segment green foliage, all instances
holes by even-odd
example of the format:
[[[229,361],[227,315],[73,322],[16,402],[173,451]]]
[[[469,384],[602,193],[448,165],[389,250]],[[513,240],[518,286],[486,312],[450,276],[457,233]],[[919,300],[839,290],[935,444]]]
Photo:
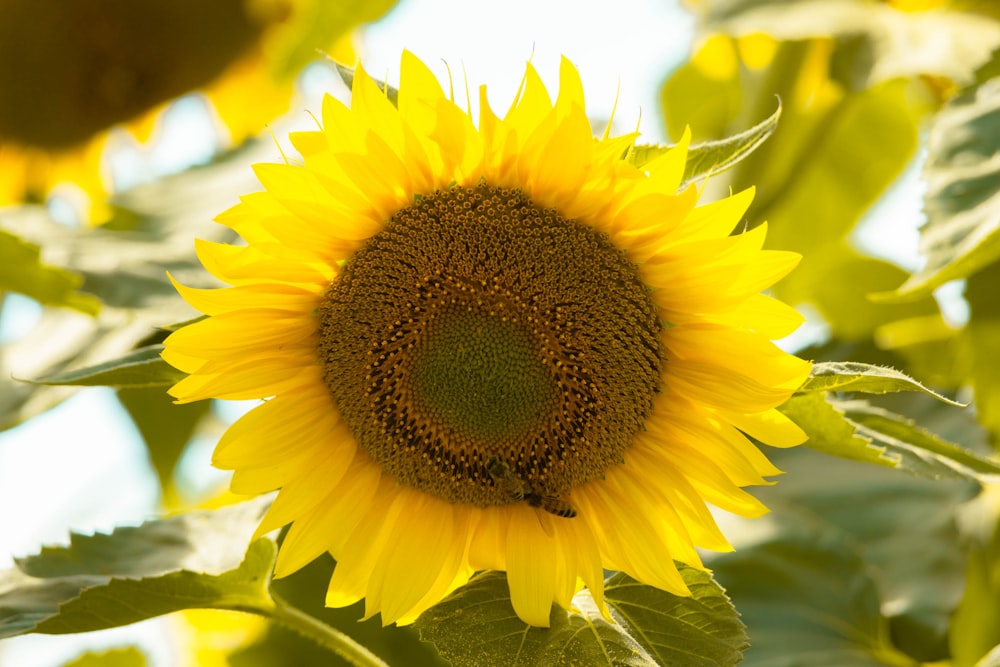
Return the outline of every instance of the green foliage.
[[[347,87],[352,89],[355,72],[355,69],[330,59],[329,63]],[[398,106],[398,90],[394,87],[386,82],[373,77],[373,79],[379,89],[385,93],[386,97],[394,106]]]
[[[957,406],[961,405],[926,387],[918,381],[895,369],[854,362],[825,362],[814,364],[810,376],[799,389],[800,394],[821,391],[848,392],[859,392],[878,395],[902,391],[917,391],[922,392],[944,402]]]
[[[849,400],[836,397],[844,393],[861,393],[877,395],[903,391],[914,391],[952,405],[959,405],[894,369],[853,362],[815,363],[812,373],[796,394],[779,409],[809,434],[806,446],[831,455],[903,470],[915,474],[935,478],[960,476],[985,482],[996,482],[1000,473],[1000,463],[954,443],[950,442],[919,426],[912,420],[861,400]]]
[[[932,11],[901,11],[886,3],[874,3],[863,0],[725,0],[700,4],[703,10],[700,23],[702,30],[740,36],[763,33],[788,41],[832,36],[844,41],[860,41],[859,47],[864,49],[868,66],[856,73],[862,86],[898,77],[933,75],[959,81],[970,81],[974,71],[1000,46],[1000,26],[984,17],[997,14],[990,2],[948,2]]]
[[[777,127],[781,114],[781,105],[778,99],[777,109],[770,116],[753,127],[729,137],[716,141],[707,141],[690,146],[683,179],[679,189],[683,190],[689,183],[718,174],[734,166],[763,144],[773,133]],[[636,145],[629,151],[628,160],[635,166],[640,167],[669,150],[671,146],[645,145]]]
[[[305,5],[295,18],[298,28],[281,43],[272,68],[276,77],[280,79],[289,79],[298,73],[303,67],[316,59],[318,49],[328,48],[336,39],[347,35],[350,30],[360,25],[377,20],[396,4],[396,0],[342,0],[338,2],[317,2]]]
[[[972,536],[965,576],[965,592],[955,611],[950,633],[950,644],[954,667],[972,667],[1000,644],[1000,534],[996,509],[980,501],[978,509],[986,516],[976,516],[987,528]],[[992,657],[995,662],[999,654]]]
[[[938,309],[931,297],[904,304],[877,304],[868,299],[871,293],[892,290],[906,278],[906,272],[880,259],[863,256],[850,246],[849,237],[870,207],[911,161],[917,144],[919,115],[908,102],[911,93],[904,82],[892,81],[861,90],[838,78],[837,62],[853,55],[854,45],[811,42],[779,42],[767,67],[755,69],[737,64],[725,77],[711,70],[707,62],[736,57],[734,44],[717,40],[706,45],[706,53],[679,69],[665,84],[662,95],[668,128],[675,138],[689,125],[696,139],[711,139],[730,135],[745,128],[746,117],[772,105],[776,95],[783,101],[782,120],[770,139],[730,171],[709,181],[714,193],[755,187],[757,194],[749,213],[751,226],[769,222],[768,246],[802,253],[801,266],[773,288],[778,298],[794,304],[808,303],[818,310],[836,338],[855,341],[870,338],[879,326],[901,319],[936,313]]]
[[[887,454],[885,450],[874,445],[871,439],[858,435],[856,426],[848,421],[844,412],[840,410],[826,397],[820,394],[806,394],[793,397],[780,408],[782,412],[802,428],[809,436],[806,446],[831,455],[894,468],[899,465],[899,459]]]
[[[921,231],[921,249],[927,260],[926,265],[907,279],[897,291],[897,298],[912,298],[924,295],[948,281],[965,277],[1000,259],[1000,168],[995,157],[1000,151],[1000,76],[972,87],[953,98],[935,118],[929,136],[924,174],[927,185],[925,204],[928,221]]]
[[[89,581],[74,598],[61,602],[57,611],[35,621],[32,631],[47,634],[59,634],[87,632],[125,625],[181,610],[206,608],[254,611],[271,606],[265,588],[276,553],[275,543],[261,538],[250,545],[244,561],[235,569],[217,575],[181,570],[139,579],[110,578],[105,586],[96,586]]]
[[[962,479],[931,479],[847,460],[831,458],[806,448],[781,452],[775,462],[787,473],[780,483],[757,493],[775,512],[765,521],[779,525],[754,534],[766,534],[769,541],[782,542],[784,530],[796,531],[798,522],[815,523],[826,529],[833,529],[862,560],[865,575],[875,581],[880,600],[880,614],[887,619],[889,634],[895,648],[923,662],[946,657],[950,616],[962,594],[964,582],[965,554],[957,548],[965,503],[977,493],[978,485]],[[739,530],[735,531],[736,558],[744,547]],[[751,620],[734,596],[734,601],[752,627]]]
[[[128,647],[99,652],[89,652],[65,664],[61,667],[144,667],[148,664],[145,656],[137,647]]]
[[[447,667],[446,663],[437,655],[432,645],[420,640],[414,627],[382,626],[377,618],[359,622],[364,615],[364,602],[344,608],[326,608],[323,603],[323,596],[316,593],[326,589],[332,575],[333,561],[325,555],[292,575],[272,582],[272,589],[290,604],[351,637],[393,666],[418,667]],[[230,657],[231,667],[298,667],[302,665],[346,665],[350,664],[301,634],[283,626],[272,624],[260,640],[242,648]]]
[[[270,580],[276,546],[268,537],[249,542],[268,500],[182,515],[104,534],[71,536],[69,546],[45,548],[0,574],[0,635],[87,632],[194,608],[242,610],[275,620],[262,637],[231,655],[233,667],[296,667],[303,664],[482,665],[719,665],[806,666],[951,664],[955,667],[1000,665],[1000,558],[997,439],[1000,435],[1000,215],[997,154],[1000,150],[1000,12],[990,3],[956,0],[932,11],[901,11],[887,3],[862,0],[690,0],[699,12],[700,51],[666,80],[662,90],[667,128],[675,141],[690,126],[693,139],[683,180],[696,182],[706,202],[727,191],[757,188],[747,224],[769,224],[768,247],[801,253],[801,266],[773,289],[776,297],[815,312],[829,339],[816,347],[813,373],[781,410],[810,436],[805,447],[767,452],[786,473],[777,485],[753,491],[774,513],[753,522],[727,518],[723,525],[738,550],[709,560],[716,575],[682,566],[693,596],[677,597],[612,572],[605,583],[609,620],[586,590],[577,594],[571,611],[553,607],[548,628],[529,628],[514,614],[504,573],[482,572],[407,628],[382,628],[377,619],[357,623],[365,608],[326,609],[322,600],[334,563],[325,556],[281,581]],[[166,333],[194,316],[167,279],[168,272],[187,285],[213,287],[191,252],[192,238],[231,243],[235,233],[208,221],[257,185],[247,165],[266,154],[267,140],[200,167],[142,186],[118,198],[115,219],[101,228],[73,229],[54,223],[41,205],[10,208],[0,215],[0,290],[21,292],[47,306],[36,329],[0,350],[0,429],[16,426],[63,400],[75,386],[112,386],[141,433],[168,506],[174,507],[173,470],[187,443],[211,412],[210,401],[175,406],[164,390],[183,376],[158,357]],[[856,231],[923,147],[926,224],[920,232],[923,268],[912,274],[856,244]],[[317,3],[297,16],[304,38],[275,44],[274,75],[285,78],[352,26],[381,16],[394,2]],[[931,292],[954,279],[966,279],[967,323],[947,324]],[[147,664],[137,648],[81,656],[72,667],[133,667]],[[639,144],[625,157],[640,167],[667,148]],[[350,86],[355,70],[334,62],[338,75]],[[398,90],[378,81],[393,104]]]
[[[721,588],[703,571],[681,565],[681,573],[692,592],[692,597],[678,597],[639,583],[620,573],[606,580],[605,597],[612,619],[605,619],[586,589],[575,597],[572,612],[553,606],[549,628],[533,628],[521,621],[511,608],[505,574],[493,572],[481,574],[418,619],[416,626],[424,639],[433,642],[454,667],[573,665],[711,667],[738,664],[748,644],[741,621]]]
[[[780,538],[742,547],[731,557],[712,562],[712,566],[747,623],[753,646],[747,653],[745,664],[778,667],[802,664],[836,667],[893,664],[883,662],[878,658],[889,646],[886,623],[880,615],[877,589],[847,536],[831,527],[809,521],[808,517],[797,517],[794,529],[784,525]]]
[[[0,430],[13,427],[61,402],[71,393],[63,386],[30,384],[13,378],[58,378],[83,368],[106,366],[109,371],[120,365],[108,360],[129,359],[136,350],[162,341],[162,325],[191,319],[197,313],[183,302],[168,279],[167,272],[191,285],[211,287],[192,252],[192,238],[222,242],[234,239],[233,232],[210,221],[218,212],[228,207],[236,197],[231,188],[247,191],[253,190],[253,175],[242,160],[251,160],[262,151],[262,144],[251,144],[214,164],[190,170],[135,189],[119,199],[118,217],[111,224],[98,228],[69,228],[53,221],[41,206],[25,206],[5,211],[4,220],[15,226],[22,237],[45,248],[56,256],[73,258],[73,269],[83,277],[82,291],[100,299],[102,305],[96,318],[85,317],[68,310],[46,310],[35,328],[22,338],[0,348],[0,364],[8,371],[0,375]],[[152,358],[147,365],[138,363],[128,381],[140,384],[165,384],[170,371]],[[129,377],[124,368],[111,376]],[[185,197],[175,197],[174,192],[185,192]]]
[[[997,297],[997,286],[1000,279],[1000,263],[995,263],[967,279],[965,296],[970,308],[970,321],[959,335],[960,353],[966,360],[968,379],[974,390],[980,423],[992,433],[995,439],[1000,437],[1000,379],[996,371],[1000,366],[1000,301]]]
[[[247,545],[267,503],[259,500],[210,512],[191,512],[171,519],[147,522],[136,528],[119,528],[109,535],[72,535],[69,547],[45,547],[39,554],[17,560],[17,567],[0,573],[0,638],[31,632],[58,634],[94,631],[123,625],[184,609],[209,608],[253,611],[273,607],[266,590],[276,550],[274,543],[264,538]]]
[[[777,462],[788,473],[781,483],[758,494],[774,510],[771,516],[754,522],[744,521],[732,530],[736,552],[713,557],[708,563],[746,621],[753,645],[746,655],[748,665],[913,665],[946,657],[949,616],[963,589],[964,556],[953,547],[959,537],[956,516],[976,487],[961,481],[932,481],[852,461],[836,460],[806,449],[783,452]]]
[[[83,281],[80,276],[66,269],[41,264],[39,246],[25,241],[6,231],[0,229],[0,292],[11,291],[22,293],[45,305],[71,308],[90,315],[95,315],[100,307],[100,301],[92,296],[78,291]],[[5,221],[9,216],[4,216],[0,221]]]
[[[186,376],[159,358],[164,346],[157,344],[137,349],[117,359],[81,369],[59,373],[31,380],[35,384],[81,386],[111,386],[119,388],[135,388],[168,387]]]
[[[201,401],[180,405],[175,404],[170,396],[161,388],[131,388],[119,390],[116,395],[138,429],[144,442],[153,468],[157,475],[164,498],[164,504],[169,505],[175,495],[174,482],[174,470],[185,448],[198,426],[211,413],[211,401]]]

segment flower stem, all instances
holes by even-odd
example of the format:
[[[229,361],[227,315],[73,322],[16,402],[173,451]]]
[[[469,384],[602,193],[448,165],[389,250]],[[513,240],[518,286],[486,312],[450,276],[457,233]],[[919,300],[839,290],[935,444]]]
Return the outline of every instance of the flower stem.
[[[389,665],[349,636],[291,605],[271,591],[269,591],[275,606],[267,613],[273,620],[329,649],[356,667],[389,667]]]

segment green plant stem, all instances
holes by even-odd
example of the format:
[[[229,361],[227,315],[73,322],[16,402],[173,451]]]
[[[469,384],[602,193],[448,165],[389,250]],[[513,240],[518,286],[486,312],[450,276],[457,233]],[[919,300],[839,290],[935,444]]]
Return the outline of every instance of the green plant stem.
[[[272,591],[269,591],[275,606],[267,613],[273,620],[329,649],[356,667],[388,667],[390,666],[366,648],[347,635],[289,604]]]

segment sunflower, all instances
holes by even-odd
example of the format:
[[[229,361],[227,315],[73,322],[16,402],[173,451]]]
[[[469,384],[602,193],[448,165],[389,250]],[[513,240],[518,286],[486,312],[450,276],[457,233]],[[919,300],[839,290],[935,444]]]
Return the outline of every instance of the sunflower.
[[[677,595],[689,594],[674,561],[702,566],[695,548],[730,550],[705,503],[745,516],[761,515],[767,508],[742,489],[778,472],[748,438],[787,447],[805,440],[801,430],[775,410],[807,376],[810,366],[770,343],[801,323],[795,310],[760,293],[797,264],[795,253],[762,250],[766,224],[732,237],[753,196],[748,191],[699,207],[697,187],[680,188],[688,141],[638,169],[625,159],[638,135],[594,138],[575,66],[563,59],[555,103],[530,63],[515,100],[502,118],[492,111],[481,87],[478,124],[413,54],[403,53],[397,106],[361,68],[354,76],[350,107],[326,97],[319,130],[291,135],[302,163],[256,165],[264,191],[248,195],[217,219],[240,234],[247,245],[196,244],[206,270],[233,287],[211,290],[176,286],[188,303],[209,316],[170,335],[163,358],[190,375],[170,390],[179,403],[204,399],[266,399],[230,427],[216,447],[214,465],[233,470],[232,491],[251,495],[281,489],[257,533],[263,534],[290,523],[275,566],[276,577],[290,574],[327,551],[337,560],[325,602],[338,607],[365,598],[367,618],[380,612],[383,623],[409,623],[480,569],[506,570],[514,611],[529,624],[547,627],[552,602],[567,608],[582,581],[603,610],[603,569],[618,570]]]
[[[235,145],[260,132],[264,124],[285,111],[294,89],[294,75],[322,48],[343,56],[352,52],[344,34],[359,23],[376,19],[390,7],[395,0],[379,0],[348,8],[319,0],[150,0],[140,3],[94,0],[68,3],[61,0],[0,0],[0,95],[15,102],[0,107],[0,205],[45,198],[60,184],[73,183],[89,204],[79,208],[84,218],[100,223],[111,215],[105,199],[114,186],[100,167],[111,127],[120,126],[138,142],[145,143],[151,136],[160,114],[175,97],[197,91],[204,93],[219,120],[225,144]]]

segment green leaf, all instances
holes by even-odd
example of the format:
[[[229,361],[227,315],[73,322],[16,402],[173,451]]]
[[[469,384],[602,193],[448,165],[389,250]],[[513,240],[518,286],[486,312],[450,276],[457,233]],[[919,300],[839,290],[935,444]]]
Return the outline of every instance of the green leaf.
[[[880,295],[884,299],[914,298],[928,294],[945,282],[965,277],[1000,259],[1000,162],[995,158],[1000,151],[1000,76],[964,92],[951,100],[935,119],[929,135],[924,175],[928,188],[924,199],[928,221],[921,231],[921,251],[927,258],[926,266],[914,274],[893,293]]]
[[[325,554],[295,573],[272,582],[272,590],[291,605],[348,635],[391,665],[402,667],[450,667],[436,653],[430,644],[420,640],[413,626],[382,626],[378,617],[359,622],[365,615],[365,601],[343,608],[325,608],[322,592],[328,587],[335,563]],[[228,657],[232,667],[301,667],[305,665],[348,665],[320,645],[298,633],[279,624],[272,623],[260,640],[240,649]]]
[[[91,315],[96,315],[102,303],[94,295],[78,292],[84,280],[81,276],[68,270],[43,264],[40,259],[41,252],[39,246],[28,242],[0,228],[0,292],[9,291],[21,293],[47,306],[66,307]],[[4,221],[6,215],[0,210],[0,222]]]
[[[963,478],[987,483],[997,481],[1000,470],[1000,462],[990,460],[919,427],[911,420],[859,400],[838,400],[825,393],[806,393],[794,396],[778,409],[797,423],[809,436],[805,446],[830,455],[897,469],[932,479]]]
[[[907,272],[883,260],[862,256],[848,239],[856,225],[910,162],[918,145],[920,114],[912,105],[912,91],[904,81],[890,81],[868,89],[844,86],[835,80],[837,63],[845,46],[824,40],[779,43],[767,67],[743,65],[736,44],[718,35],[706,41],[694,58],[671,76],[660,93],[670,134],[675,140],[688,125],[698,140],[722,138],[746,127],[772,110],[775,94],[783,101],[781,122],[769,140],[729,171],[706,182],[706,199],[754,187],[757,195],[746,217],[752,227],[768,221],[768,247],[802,253],[802,263],[773,288],[775,295],[786,303],[812,305],[829,325],[831,336],[846,341],[868,340],[881,325],[900,319],[938,313],[937,303],[929,296],[910,304],[872,304],[868,295],[894,289],[906,279]],[[722,63],[734,64],[728,71]]]
[[[267,610],[273,606],[266,589],[277,546],[270,540],[261,538],[245,548],[269,500],[260,499],[211,511],[193,512],[164,520],[150,521],[134,528],[118,528],[109,535],[72,535],[69,547],[45,547],[39,554],[17,560],[17,568],[0,572],[0,638],[31,632],[54,634],[85,632],[120,626],[183,609],[206,608],[241,610]]]
[[[803,263],[777,285],[774,291],[779,298],[790,303],[809,303],[815,306],[830,324],[832,337],[851,342],[866,341],[878,336],[883,326],[905,319],[939,316],[940,310],[932,295],[927,295],[913,302],[899,303],[875,303],[874,296],[895,288],[910,274],[888,261],[861,255],[844,240],[834,241],[825,246],[803,238],[797,239],[782,238],[787,230],[780,231],[773,225],[774,217],[768,217],[772,224],[768,243],[803,253]],[[789,248],[783,245],[789,240],[797,246]],[[802,215],[805,210],[799,209],[796,214]]]
[[[1000,497],[994,489],[986,491],[967,505],[963,518],[967,529],[964,536],[968,549],[964,593],[953,615],[949,639],[954,667],[971,667],[982,664],[1000,664],[1000,652],[990,656],[1000,642],[1000,529]]]
[[[878,589],[859,553],[859,544],[847,533],[811,514],[771,502],[774,515],[753,522],[755,540],[737,544],[736,552],[712,557],[708,563],[732,599],[747,624],[753,647],[745,654],[748,667],[821,667],[911,665],[915,662],[895,649],[888,634],[888,623],[881,613]]]
[[[164,499],[163,505],[170,506],[175,495],[174,472],[178,461],[199,424],[211,413],[212,401],[198,401],[186,404],[175,404],[172,399],[162,388],[121,389],[117,393],[118,399],[126,409],[141,434],[154,469],[157,474]]]
[[[587,590],[576,595],[571,612],[554,606],[550,615],[550,628],[530,627],[518,618],[511,607],[505,573],[488,572],[475,576],[469,583],[419,617],[415,624],[423,639],[430,642],[456,667],[519,667],[556,665],[710,667],[736,665],[749,644],[742,623],[722,589],[713,581],[709,573],[682,565],[681,573],[692,592],[692,597],[679,597],[642,584],[618,573],[605,582],[606,599],[614,623],[604,620]]]
[[[216,575],[184,570],[138,579],[111,578],[105,585],[87,587],[76,597],[61,604],[57,612],[36,623],[32,631],[47,634],[66,634],[88,632],[126,625],[158,616],[187,609],[205,608],[250,611],[270,608],[272,603],[266,589],[276,554],[276,545],[266,537],[253,542],[247,551],[245,560],[235,569]]]
[[[680,566],[681,574],[692,593],[691,597],[674,596],[648,585],[642,584],[621,573],[614,575],[605,582],[605,597],[614,620],[630,631],[637,640],[657,658],[658,664],[675,666],[696,665],[700,667],[732,665],[742,661],[742,653],[749,645],[746,629],[725,592],[714,580],[709,572],[686,566]]]
[[[164,345],[150,345],[133,351],[119,358],[77,370],[62,372],[28,381],[44,385],[92,386],[111,386],[121,388],[169,387],[184,378],[186,374],[173,368],[159,357]]]
[[[829,391],[840,392],[859,392],[871,394],[884,394],[905,391],[917,391],[933,397],[942,402],[961,407],[965,406],[941,395],[926,387],[916,380],[899,371],[889,368],[854,362],[823,362],[814,364],[810,376],[796,392],[800,393],[823,392]]]
[[[834,456],[878,465],[895,469],[901,462],[884,448],[874,445],[872,439],[859,436],[855,425],[848,421],[842,410],[838,410],[830,400],[822,393],[808,393],[794,396],[778,408],[805,431],[809,437],[804,446]]]
[[[377,20],[396,4],[396,0],[340,0],[336,2],[307,3],[297,7],[293,18],[294,24],[291,30],[285,30],[281,41],[275,42],[272,56],[274,60],[273,68],[276,79],[288,79],[298,74],[303,67],[319,57],[318,50],[330,48],[338,39],[360,25]]]
[[[1000,652],[992,658],[993,663],[980,661],[1000,642],[1000,606],[997,602],[1000,591],[1000,572],[997,565],[998,561],[997,544],[976,545],[970,550],[966,578],[965,594],[955,612],[952,628],[951,643],[955,667],[969,667],[982,664],[1000,664]]]
[[[902,469],[916,471],[917,466],[911,462],[915,459],[920,459],[928,474],[934,478],[959,476],[987,483],[1000,482],[1000,461],[991,460],[946,440],[916,425],[914,421],[881,408],[872,406],[862,401],[847,401],[838,403],[849,422],[855,425],[859,435],[866,437],[883,446],[890,452],[898,452],[903,462]]]
[[[36,327],[25,336],[0,348],[0,430],[9,428],[58,404],[72,393],[71,387],[29,384],[11,379],[44,377],[118,358],[144,345],[160,342],[163,323],[187,321],[198,314],[182,300],[168,279],[167,272],[191,287],[220,287],[200,265],[193,251],[193,238],[225,243],[235,240],[234,231],[212,222],[212,218],[238,201],[238,194],[261,188],[248,164],[279,158],[272,141],[250,141],[207,166],[198,167],[145,184],[115,197],[119,217],[102,227],[68,228],[53,221],[42,206],[23,206],[5,213],[0,222],[13,226],[21,237],[44,248],[47,254],[84,276],[84,290],[98,296],[104,304],[97,318],[86,317],[72,310],[46,309]]]
[[[779,98],[777,109],[766,119],[755,126],[725,139],[694,144],[689,148],[684,176],[679,189],[683,190],[691,182],[721,173],[735,165],[749,155],[771,136],[778,124],[782,109]],[[646,145],[633,146],[627,158],[635,167],[640,167],[670,150],[672,146]]]
[[[777,667],[806,664],[811,667],[851,665],[857,667],[882,664],[875,655],[888,639],[884,636],[875,584],[866,573],[851,541],[838,531],[808,521],[808,517],[797,517],[800,524],[796,530],[784,530],[776,539],[747,547],[725,557],[713,558],[710,562],[717,576],[741,610],[754,643],[745,664]]]
[[[968,378],[974,390],[974,401],[979,421],[996,438],[1000,437],[1000,376],[995,370],[1000,367],[1000,301],[997,297],[997,286],[1000,279],[1000,261],[969,277],[966,284],[965,297],[970,309],[969,321],[959,335],[962,356],[968,360]]]
[[[117,648],[100,652],[89,652],[65,664],[61,667],[146,667],[148,663],[145,655],[138,647],[130,646],[123,648]]]
[[[895,356],[894,363],[906,369],[911,376],[920,377],[926,384],[944,389],[953,393],[959,391],[968,375],[967,359],[960,355],[960,330],[949,324],[941,314],[924,317],[903,319],[880,327],[872,343],[881,350]]]
[[[331,59],[327,59],[348,88],[352,88],[355,73],[355,69]],[[386,97],[393,106],[398,106],[398,89],[381,80],[371,77],[381,91],[385,93]]]
[[[739,553],[748,543],[755,546],[765,534],[768,541],[785,542],[784,532],[798,533],[801,523],[832,527],[846,535],[845,545],[851,545],[863,561],[865,574],[878,582],[882,616],[887,618],[893,644],[917,660],[928,663],[947,658],[950,619],[965,586],[965,555],[960,546],[958,514],[979,490],[979,485],[965,480],[932,480],[850,460],[833,458],[803,447],[773,452],[775,464],[786,473],[776,485],[755,490],[755,495],[774,511],[762,520],[744,520],[726,532]],[[816,593],[809,586],[803,589],[804,604],[811,607]],[[954,412],[928,399],[929,407],[941,413]],[[734,602],[743,613],[742,600],[734,597]],[[753,629],[752,616],[746,619]]]

